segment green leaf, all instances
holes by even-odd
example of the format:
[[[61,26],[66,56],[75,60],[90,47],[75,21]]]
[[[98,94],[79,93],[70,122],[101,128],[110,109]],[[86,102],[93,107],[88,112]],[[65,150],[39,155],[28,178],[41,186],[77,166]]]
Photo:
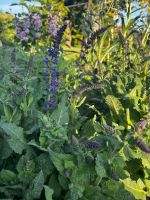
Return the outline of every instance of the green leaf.
[[[63,96],[60,103],[58,105],[57,109],[52,113],[51,118],[53,120],[59,125],[67,125],[69,121],[68,107],[66,105],[67,101],[66,103],[66,97],[64,94]]]
[[[70,198],[69,199],[73,200],[77,200],[81,198],[83,196],[84,188],[85,187],[78,185],[80,184],[76,185],[75,185],[71,183],[69,186],[70,192],[70,197],[69,195]]]
[[[9,170],[2,169],[0,172],[0,183],[3,184],[9,184],[7,185],[15,183],[17,181],[17,177],[15,173]]]
[[[102,125],[98,122],[96,121],[93,123],[95,131],[99,133],[100,132],[102,132]]]
[[[47,151],[44,147],[43,149],[39,144],[37,144],[35,140],[31,140],[31,141],[27,143],[27,144],[36,148],[42,151],[48,152]]]
[[[44,186],[45,192],[45,196],[46,200],[52,200],[53,190],[49,187],[45,185]]]
[[[0,138],[0,159],[7,159],[11,154],[13,152],[8,143],[6,140]]]
[[[117,82],[115,84],[119,93],[123,95],[124,94],[126,94],[126,91],[125,86],[121,78],[119,77],[121,76],[117,76]]]
[[[103,155],[102,154],[98,154],[96,158],[96,164],[95,169],[97,173],[98,176],[102,179],[102,178],[107,176],[106,171],[104,165],[104,159],[105,159]]]
[[[9,137],[7,140],[10,146],[13,151],[19,154],[23,153],[22,152],[25,148],[26,143],[23,133],[23,129],[20,127],[19,127],[12,123],[2,123],[1,125],[0,123],[0,127],[5,131],[3,132],[6,132]]]
[[[144,182],[146,186],[148,191],[147,192],[147,196],[150,197],[150,180],[146,179],[145,178]]]
[[[107,196],[114,200],[135,200],[134,196],[129,192],[125,190],[122,183],[113,181],[114,180],[109,180],[105,182],[103,182],[102,187],[102,192]]]
[[[150,166],[150,160],[148,158],[147,160],[147,156],[145,159],[143,156],[142,161],[143,167],[148,168],[149,170]]]
[[[125,184],[124,185],[126,190],[130,192],[134,195],[136,199],[142,200],[146,200],[146,196],[147,192],[144,191],[145,186],[143,182],[139,179],[138,179],[137,183],[136,181],[132,181],[132,180],[128,178],[124,180],[121,181]]]
[[[39,198],[43,188],[44,180],[44,176],[42,171],[39,172],[41,173],[37,174],[37,175],[33,181],[33,183],[32,194],[33,198]]]
[[[49,149],[50,158],[52,161],[57,170],[62,174],[64,174],[65,164],[65,163],[68,164],[68,163],[72,165],[73,165],[73,157],[71,155],[67,154],[57,153]]]
[[[29,159],[27,155],[23,155],[18,162],[16,168],[18,172],[18,174],[19,180],[25,183],[29,183],[34,179],[35,175],[36,166],[35,162],[31,159]]]
[[[44,175],[44,177],[46,177],[51,174],[52,174],[53,170],[54,172],[54,167],[52,161],[51,161],[48,153],[41,153],[36,159],[38,166],[38,168],[42,170]]]
[[[58,179],[59,183],[61,187],[65,190],[68,190],[68,187],[70,182],[67,177],[60,175],[59,174]]]
[[[84,197],[88,198],[86,199],[88,200],[92,199],[93,200],[100,200],[101,199],[106,200],[110,199],[108,196],[108,198],[102,194],[101,189],[100,187],[96,186],[89,185],[89,187],[88,185],[84,192]]]
[[[123,109],[121,102],[115,97],[116,96],[108,95],[105,100],[106,100],[106,103],[112,111],[114,111],[118,116],[120,111],[121,110]]]
[[[58,180],[58,175],[55,173],[53,173],[50,177],[48,184],[49,187],[54,191],[53,196],[54,199],[59,199],[59,198],[61,195],[62,188],[61,187]]]
[[[85,187],[86,184],[87,186],[90,182],[90,177],[91,173],[93,176],[92,171],[93,170],[89,170],[87,165],[87,169],[84,165],[82,167],[74,169],[71,176],[71,181],[74,185],[78,186],[79,185]]]

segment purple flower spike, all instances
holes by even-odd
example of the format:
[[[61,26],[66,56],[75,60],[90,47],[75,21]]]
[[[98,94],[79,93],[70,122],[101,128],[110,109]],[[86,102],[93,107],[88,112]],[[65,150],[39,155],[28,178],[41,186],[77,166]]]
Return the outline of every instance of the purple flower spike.
[[[81,73],[79,76],[80,80],[81,79],[83,78],[83,74]]]
[[[47,65],[49,64],[49,60],[47,56],[45,59],[46,66]]]
[[[56,22],[54,16],[53,16],[50,22],[49,29],[49,30],[51,37],[56,37],[57,33]]]
[[[56,103],[57,85],[58,85],[57,80],[57,71],[58,59],[60,51],[60,45],[63,35],[64,32],[67,26],[66,22],[65,24],[63,24],[57,32],[54,42],[53,47],[48,49],[48,57],[45,58],[46,68],[46,72],[43,74],[47,74],[47,70],[48,71],[51,79],[50,80],[48,83],[46,88],[47,88],[48,95],[50,95],[50,99],[47,103],[47,107],[50,108],[54,107]],[[49,62],[51,65],[51,67],[49,66]],[[50,56],[50,60],[49,58]],[[51,64],[50,62],[51,61]]]
[[[34,21],[33,26],[34,30],[38,31],[41,27],[42,26],[42,22],[40,16],[38,14],[34,14],[32,18],[33,18]]]
[[[46,72],[43,72],[43,76],[49,76],[49,75],[48,71],[44,71]]]

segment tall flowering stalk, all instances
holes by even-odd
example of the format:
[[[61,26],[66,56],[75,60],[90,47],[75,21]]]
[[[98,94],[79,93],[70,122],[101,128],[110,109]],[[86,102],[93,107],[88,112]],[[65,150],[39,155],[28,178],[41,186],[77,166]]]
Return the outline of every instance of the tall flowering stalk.
[[[45,58],[46,70],[44,73],[44,76],[48,77],[47,90],[48,94],[48,98],[45,104],[46,111],[47,110],[55,106],[56,102],[57,84],[58,86],[57,75],[57,71],[58,61],[60,50],[60,46],[64,32],[67,26],[67,25],[65,22],[58,30],[56,35],[54,39],[52,47],[48,49],[48,56]]]
[[[96,39],[110,27],[110,25],[109,25],[105,27],[104,27],[93,32],[89,38],[88,37],[87,41],[84,41],[83,39],[82,44],[82,49],[80,53],[80,59],[79,64],[84,67],[85,66],[87,62],[87,58],[86,56],[89,52],[89,48],[90,50],[92,43],[93,45],[94,40]]]
[[[49,32],[52,38],[55,38],[57,34],[58,28],[57,30],[56,24],[56,20],[54,16],[52,16],[50,21],[49,28]]]

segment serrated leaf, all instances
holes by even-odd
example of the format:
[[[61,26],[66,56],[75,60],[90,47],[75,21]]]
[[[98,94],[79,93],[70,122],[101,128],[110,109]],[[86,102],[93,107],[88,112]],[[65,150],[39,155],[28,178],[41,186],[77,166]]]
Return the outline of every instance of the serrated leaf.
[[[98,122],[96,121],[93,123],[95,131],[98,132],[98,133],[102,131],[102,125]]]
[[[61,101],[58,105],[58,106],[54,112],[52,113],[51,118],[53,120],[59,125],[61,126],[64,125],[68,124],[69,120],[68,107],[66,105],[66,96],[64,95],[61,100]]]
[[[137,181],[132,181],[132,180],[128,178],[124,180],[121,181],[125,184],[124,185],[126,190],[130,192],[134,195],[136,199],[142,200],[146,200],[146,196],[147,192],[144,191],[145,184],[144,186],[144,184],[140,179],[136,182]]]
[[[113,180],[109,180],[105,182],[104,182],[102,186],[102,190],[104,194],[112,199],[117,200],[135,200],[134,196],[129,192],[124,189],[123,184],[119,182],[114,182]]]
[[[84,193],[84,197],[88,198],[86,199],[88,200],[92,199],[93,200],[98,200],[103,199],[108,200],[109,198],[108,196],[108,198],[102,194],[101,189],[100,187],[96,186],[88,185],[90,186],[86,186],[88,187],[86,188]]]
[[[80,199],[83,195],[84,189],[85,188],[79,185],[80,184],[76,185],[75,185],[71,183],[69,186],[70,192],[70,196],[69,196],[71,200],[76,200]]]
[[[67,154],[57,153],[49,149],[50,158],[52,161],[57,170],[62,174],[63,174],[65,167],[65,162],[70,161],[72,164],[73,166],[72,159],[73,161],[73,157],[69,154]]]
[[[46,200],[54,200],[52,199],[53,191],[50,187],[49,187],[45,185],[44,186],[45,192],[45,196]]]
[[[116,84],[118,92],[121,94],[125,94],[126,92],[125,86],[121,78],[119,77],[121,76],[117,76],[117,80]]]
[[[145,158],[142,158],[142,162],[143,166],[144,167],[149,169],[150,167],[150,163],[149,159]]]
[[[0,123],[0,127],[5,131],[3,132],[6,132],[9,137],[7,140],[10,146],[13,151],[19,154],[23,153],[22,152],[25,148],[26,143],[23,133],[23,129],[20,127],[19,127],[12,123],[2,123],[1,125]]]
[[[145,178],[144,182],[146,186],[148,191],[147,192],[147,196],[150,197],[150,180],[146,179]]]
[[[98,154],[96,158],[96,164],[95,169],[97,173],[98,176],[102,179],[102,178],[107,176],[106,173],[106,171],[104,165],[104,159],[102,154]]]
[[[112,111],[113,111],[118,115],[121,109],[122,110],[123,109],[122,106],[121,102],[119,101],[120,100],[115,97],[116,96],[109,95],[108,95],[105,100],[106,100],[106,103]]]
[[[84,186],[89,184],[90,177],[90,174],[94,175],[91,173],[93,172],[89,170],[88,166],[86,167],[87,166],[82,166],[82,167],[74,169],[72,173],[71,178],[70,178],[72,183],[77,186],[79,185],[84,187],[86,187]]]
[[[40,171],[38,175],[37,173],[37,175],[33,181],[32,196],[34,198],[39,198],[43,188],[44,182],[44,176],[42,171]]]

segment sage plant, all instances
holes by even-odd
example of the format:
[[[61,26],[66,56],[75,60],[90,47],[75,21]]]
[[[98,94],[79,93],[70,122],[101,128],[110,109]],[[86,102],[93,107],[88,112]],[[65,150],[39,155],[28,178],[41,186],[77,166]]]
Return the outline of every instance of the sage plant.
[[[47,77],[47,85],[46,89],[47,89],[48,98],[46,102],[45,101],[45,106],[46,112],[49,108],[53,108],[55,106],[56,102],[57,87],[58,83],[57,76],[57,71],[58,61],[60,50],[60,46],[64,32],[67,26],[67,25],[65,22],[58,30],[56,36],[54,38],[52,47],[48,49],[48,55],[45,59],[46,69],[43,75],[46,77]]]

